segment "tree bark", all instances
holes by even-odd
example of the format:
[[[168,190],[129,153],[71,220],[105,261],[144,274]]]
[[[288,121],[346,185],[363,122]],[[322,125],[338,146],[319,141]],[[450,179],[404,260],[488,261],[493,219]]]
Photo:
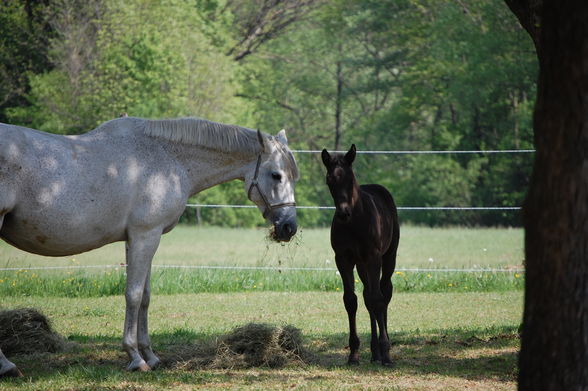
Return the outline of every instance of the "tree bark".
[[[553,0],[506,0],[526,29],[530,32],[537,47],[540,66],[537,101],[534,116],[534,124],[536,155],[530,187],[524,206],[526,278],[522,341],[519,365],[519,390],[588,390],[588,2],[584,0],[565,1]],[[541,21],[539,25],[529,25],[530,21]]]

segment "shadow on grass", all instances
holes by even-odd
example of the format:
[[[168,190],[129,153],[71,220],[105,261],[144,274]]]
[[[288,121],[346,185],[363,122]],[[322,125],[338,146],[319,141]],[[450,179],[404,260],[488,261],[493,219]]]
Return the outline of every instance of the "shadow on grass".
[[[497,328],[463,329],[446,329],[421,331],[416,334],[396,333],[391,336],[393,345],[391,352],[395,364],[391,369],[370,362],[369,334],[361,334],[361,365],[349,367],[345,364],[347,357],[347,333],[304,336],[305,353],[301,362],[285,368],[293,370],[315,368],[329,372],[342,370],[359,374],[384,374],[391,373],[397,376],[410,375],[415,376],[436,375],[475,380],[491,379],[495,381],[511,382],[516,380],[517,366],[517,355],[519,344],[517,329],[513,327]],[[238,379],[249,382],[278,381],[285,376],[283,371],[265,368],[252,375],[250,371],[240,369],[206,370],[182,369],[182,360],[186,359],[182,352],[191,347],[199,349],[224,336],[219,334],[205,334],[182,329],[171,332],[152,335],[152,341],[157,353],[162,359],[162,368],[150,373],[129,373],[125,371],[127,356],[121,349],[120,338],[75,336],[70,337],[71,347],[65,352],[10,357],[24,373],[25,378],[8,380],[7,383],[31,383],[65,376],[80,382],[94,384],[93,389],[101,389],[95,384],[104,381],[122,380],[154,385],[172,382],[188,384],[202,384],[232,381]]]

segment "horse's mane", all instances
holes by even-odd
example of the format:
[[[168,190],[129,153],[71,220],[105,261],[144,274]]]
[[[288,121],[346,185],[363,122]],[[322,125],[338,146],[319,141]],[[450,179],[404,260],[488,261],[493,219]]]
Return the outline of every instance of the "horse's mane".
[[[187,144],[197,145],[229,152],[242,152],[254,154],[259,153],[261,147],[255,130],[235,125],[231,125],[223,124],[198,118],[179,118],[177,119],[147,120],[145,126],[145,133],[150,136]],[[290,150],[279,143],[271,136],[268,135],[268,140],[275,143],[279,148],[287,160],[291,176],[295,180],[299,180],[299,174],[294,156]]]
[[[229,152],[236,152],[240,151],[254,154],[259,152],[260,146],[255,130],[233,125],[228,125],[197,118],[179,118],[177,119],[147,120],[145,127],[145,133],[150,136],[157,137],[177,142],[202,146]]]

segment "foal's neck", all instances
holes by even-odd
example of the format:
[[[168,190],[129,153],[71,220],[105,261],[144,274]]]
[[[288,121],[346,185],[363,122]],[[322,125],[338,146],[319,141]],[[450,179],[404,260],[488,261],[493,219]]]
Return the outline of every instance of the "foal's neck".
[[[357,212],[362,212],[363,210],[361,191],[359,184],[353,172],[352,173],[352,184],[351,205],[352,205],[354,214]]]

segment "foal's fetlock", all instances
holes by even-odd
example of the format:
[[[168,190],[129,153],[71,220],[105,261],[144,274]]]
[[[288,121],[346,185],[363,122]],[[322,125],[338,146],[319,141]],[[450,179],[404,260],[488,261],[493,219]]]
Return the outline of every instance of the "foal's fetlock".
[[[360,364],[359,357],[359,353],[357,352],[351,352],[348,358],[347,364],[351,366],[356,366]]]
[[[388,342],[381,342],[380,344],[381,360],[381,364],[385,366],[392,366],[393,364],[392,359],[391,361],[389,350],[390,352],[390,343]]]

